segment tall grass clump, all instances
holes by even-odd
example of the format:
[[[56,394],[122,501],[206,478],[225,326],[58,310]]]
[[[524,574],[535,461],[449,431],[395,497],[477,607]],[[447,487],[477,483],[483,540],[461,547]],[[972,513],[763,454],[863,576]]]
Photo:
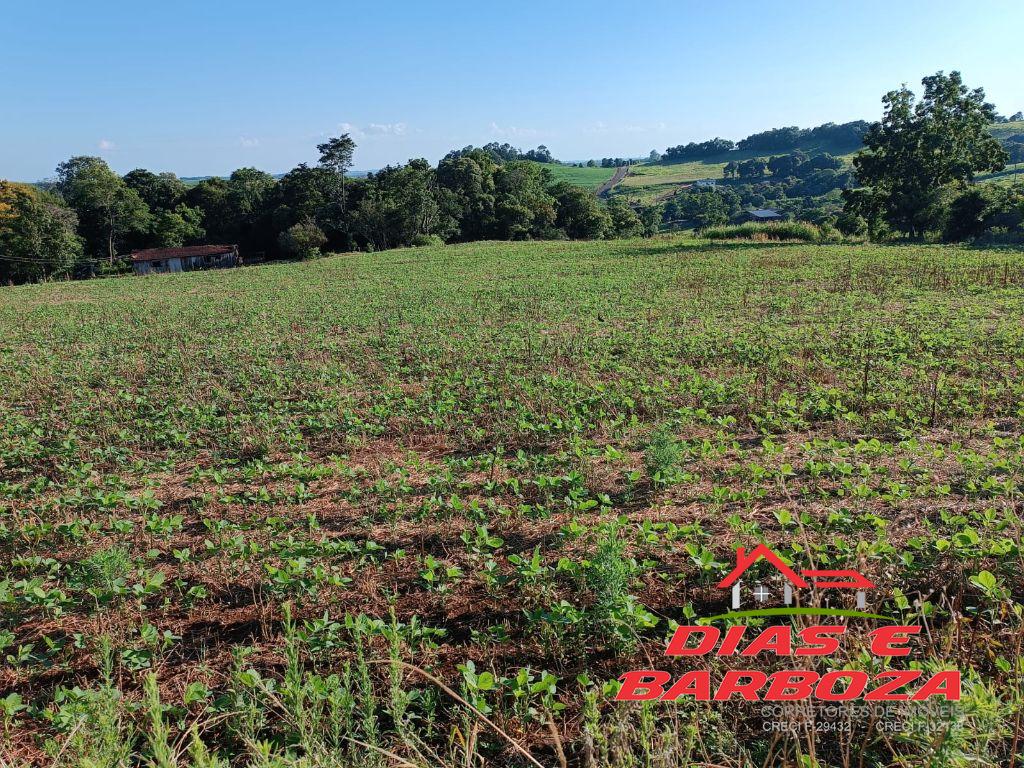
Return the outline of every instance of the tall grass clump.
[[[820,227],[807,222],[794,221],[790,222],[764,223],[749,222],[741,224],[715,227],[704,230],[702,234],[705,238],[712,240],[748,240],[756,242],[787,241],[797,241],[813,243],[833,242],[841,238],[837,230],[830,226]]]

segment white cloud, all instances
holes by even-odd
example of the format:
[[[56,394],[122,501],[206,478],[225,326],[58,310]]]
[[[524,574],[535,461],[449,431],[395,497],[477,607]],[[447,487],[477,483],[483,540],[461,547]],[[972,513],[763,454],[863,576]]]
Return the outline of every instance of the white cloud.
[[[260,142],[258,138],[254,138],[242,136],[239,141],[240,145],[244,148],[254,148],[259,146]]]
[[[400,136],[405,134],[407,130],[407,124],[400,122],[396,123],[380,124],[371,122],[367,128],[367,132],[373,135],[389,135]]]
[[[339,131],[349,134],[353,139],[364,139],[370,137],[399,137],[404,136],[410,132],[410,127],[405,122],[384,123],[370,122],[364,127],[348,122],[343,122],[338,124]]]
[[[358,126],[348,122],[343,122],[338,125],[338,129],[343,133],[347,133],[354,138],[361,138],[365,136],[364,132]]]
[[[491,122],[490,127],[490,131],[492,135],[504,138],[516,138],[533,137],[539,135],[539,131],[533,128],[513,126],[500,126],[495,122]]]
[[[98,144],[98,148],[102,151],[110,151],[116,149],[116,145],[113,141],[104,138],[100,140]]]

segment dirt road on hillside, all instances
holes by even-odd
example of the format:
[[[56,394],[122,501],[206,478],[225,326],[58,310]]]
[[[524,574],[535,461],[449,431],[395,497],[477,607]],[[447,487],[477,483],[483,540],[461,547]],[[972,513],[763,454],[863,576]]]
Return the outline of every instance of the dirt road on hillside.
[[[617,167],[613,176],[598,189],[597,194],[600,197],[605,196],[628,175],[629,165]]]

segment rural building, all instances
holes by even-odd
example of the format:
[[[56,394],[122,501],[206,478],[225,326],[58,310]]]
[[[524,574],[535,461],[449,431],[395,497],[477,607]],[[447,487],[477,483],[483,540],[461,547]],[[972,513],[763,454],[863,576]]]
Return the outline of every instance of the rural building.
[[[717,183],[715,179],[706,178],[694,181],[694,186],[700,188],[713,188],[717,187]]]
[[[158,248],[135,251],[131,253],[134,271],[138,276],[153,273],[180,272],[216,268],[233,267],[242,264],[237,245],[203,245],[172,248]]]
[[[775,209],[753,209],[744,212],[743,220],[748,221],[762,222],[783,221],[785,217]]]

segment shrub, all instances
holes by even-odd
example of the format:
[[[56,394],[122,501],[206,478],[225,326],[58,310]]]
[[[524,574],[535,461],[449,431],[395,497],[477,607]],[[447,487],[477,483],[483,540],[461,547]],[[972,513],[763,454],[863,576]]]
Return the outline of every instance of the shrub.
[[[868,228],[866,220],[861,216],[851,211],[843,210],[836,219],[836,226],[841,233],[848,237],[856,237],[861,238],[867,235]]]
[[[434,234],[420,234],[413,237],[410,246],[415,247],[442,246],[446,244],[445,243],[444,239],[438,235]]]
[[[820,232],[819,242],[825,242],[829,243],[840,242],[843,240],[843,233],[835,226],[828,222],[824,222],[819,225],[819,234]]]
[[[288,228],[279,237],[279,244],[283,252],[290,257],[304,259],[320,257],[320,249],[327,241],[325,234],[311,219],[306,219]]]
[[[764,224],[752,222],[742,224],[709,228],[703,232],[703,236],[712,240],[748,240],[760,242],[777,241],[799,241],[815,243],[830,241],[839,232],[832,227],[828,227],[827,231],[807,222],[792,222],[768,223]]]
[[[656,485],[667,485],[676,480],[678,472],[678,465],[682,455],[680,447],[672,431],[667,427],[662,427],[654,432],[644,455],[645,468],[652,481]]]
[[[947,241],[958,241],[976,238],[989,234],[1011,233],[1015,230],[1021,230],[1024,219],[1024,195],[1015,189],[996,185],[985,185],[968,189],[951,201],[947,214],[942,238]]]

